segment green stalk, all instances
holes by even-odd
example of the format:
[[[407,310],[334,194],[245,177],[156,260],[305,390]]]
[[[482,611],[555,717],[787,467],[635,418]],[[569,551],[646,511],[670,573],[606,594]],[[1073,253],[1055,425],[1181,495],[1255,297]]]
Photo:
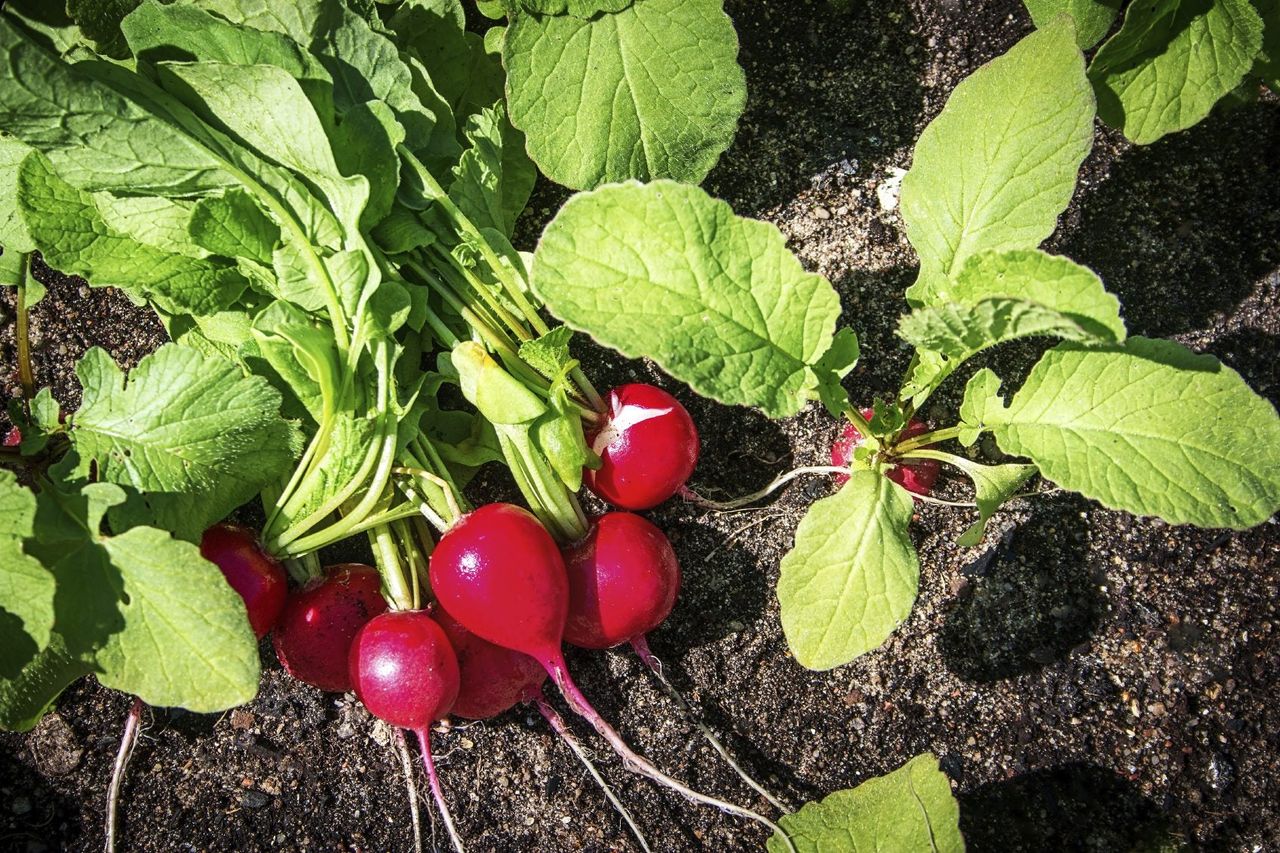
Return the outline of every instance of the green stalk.
[[[521,433],[498,426],[497,433],[506,460],[520,490],[533,512],[558,541],[565,543],[574,542],[584,537],[588,530],[587,518],[575,496],[560,480],[529,440],[527,433]]]
[[[907,440],[893,447],[892,451],[894,455],[901,455],[924,447],[928,445],[937,444],[957,437],[963,429],[959,425],[947,428],[928,432]]]

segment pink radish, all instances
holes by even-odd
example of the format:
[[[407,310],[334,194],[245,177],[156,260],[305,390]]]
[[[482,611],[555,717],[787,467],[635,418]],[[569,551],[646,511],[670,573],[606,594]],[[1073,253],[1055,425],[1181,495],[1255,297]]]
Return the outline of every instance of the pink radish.
[[[569,605],[563,640],[579,647],[601,649],[618,645],[650,632],[664,621],[673,608],[680,585],[680,568],[671,545],[661,530],[642,517],[628,512],[610,512],[593,521],[585,538],[562,549],[569,582]]]
[[[694,800],[761,823],[775,831],[794,850],[786,833],[770,820],[754,812],[698,792],[669,776],[631,749],[613,727],[599,715],[571,678],[561,649],[569,597],[565,566],[553,539],[530,512],[508,504],[489,504],[463,516],[442,536],[430,559],[430,584],[442,607],[469,630],[488,641],[529,654],[541,663],[575,712],[588,721],[622,758],[626,767]]]
[[[530,701],[539,696],[548,675],[538,662],[526,654],[496,645],[473,634],[442,609],[434,617],[444,631],[457,656],[460,684],[452,711],[454,715],[475,720],[495,717],[523,702]]]
[[[20,428],[15,426],[9,428],[4,434],[3,438],[0,441],[0,447],[11,448],[20,446],[23,439]]]
[[[244,600],[250,625],[258,639],[262,639],[276,624],[284,607],[288,591],[286,574],[281,564],[266,553],[250,529],[236,525],[221,523],[207,529],[201,538],[200,548],[201,556],[218,566],[229,584]]]
[[[449,713],[459,692],[459,670],[457,658],[443,629],[423,611],[382,612],[364,624],[351,643],[348,660],[350,679],[360,700],[372,714],[394,726],[412,731],[417,735],[433,795],[456,848],[462,849],[430,752],[429,726]]]
[[[353,686],[349,673],[348,656],[351,644],[358,631],[371,619],[388,609],[380,590],[381,584],[377,571],[370,566],[359,564],[341,564],[328,567],[324,578],[315,580],[290,594],[273,637],[275,651],[284,669],[297,679],[325,690],[336,692],[351,690]]]
[[[931,459],[921,459],[897,464],[888,471],[889,478],[911,492],[922,495],[928,495],[940,473],[942,463]],[[831,464],[837,467],[848,467],[853,457],[854,449],[862,443],[862,436],[852,424],[847,424],[831,450]],[[912,419],[901,434],[901,438],[913,438],[929,431],[928,426],[921,421]],[[874,413],[872,408],[866,408],[861,411],[862,416],[869,421]],[[848,479],[848,475],[836,475],[836,485],[843,485]]]
[[[641,510],[653,507],[677,493],[694,470],[700,450],[698,433],[688,412],[672,395],[650,384],[633,383],[620,386],[609,393],[607,414],[601,425],[587,437],[593,450],[603,460],[600,469],[584,471],[586,485],[599,497],[623,509]]]

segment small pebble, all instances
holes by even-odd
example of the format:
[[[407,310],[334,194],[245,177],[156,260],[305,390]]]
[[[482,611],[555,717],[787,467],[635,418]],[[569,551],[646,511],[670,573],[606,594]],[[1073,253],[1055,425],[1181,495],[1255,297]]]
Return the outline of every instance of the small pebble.
[[[814,209],[813,213],[815,217],[820,220],[829,220],[832,215],[830,211],[824,207],[819,206]]]

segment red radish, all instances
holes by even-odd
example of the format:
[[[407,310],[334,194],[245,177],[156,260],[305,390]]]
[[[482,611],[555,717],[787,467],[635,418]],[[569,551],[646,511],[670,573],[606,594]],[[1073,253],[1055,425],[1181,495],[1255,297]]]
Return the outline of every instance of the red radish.
[[[664,621],[674,606],[681,579],[679,564],[667,538],[659,528],[640,516],[627,512],[610,512],[593,521],[587,536],[563,550],[569,582],[569,609],[564,634],[565,641],[583,648],[604,649],[626,642],[652,631]]]
[[[795,850],[787,834],[773,822],[750,810],[697,792],[669,776],[634,751],[588,701],[572,679],[561,649],[569,595],[565,567],[555,541],[532,514],[511,504],[489,504],[461,517],[441,538],[430,558],[430,583],[441,606],[462,625],[485,640],[531,655],[543,666],[575,712],[588,721],[633,770],[693,800],[763,823],[784,839],[790,849]]]
[[[284,669],[297,679],[325,690],[336,692],[351,690],[353,686],[349,673],[348,656],[352,642],[358,631],[371,619],[388,610],[380,591],[381,582],[376,570],[364,564],[341,564],[328,567],[324,578],[314,580],[290,595],[273,636],[275,651]]]
[[[599,497],[623,509],[640,510],[651,508],[671,497],[685,484],[695,467],[700,448],[697,430],[687,411],[673,396],[651,384],[635,383],[620,386],[609,393],[609,412],[601,425],[588,436],[593,451],[602,458],[602,466],[598,470],[585,469],[585,483]]]
[[[443,629],[423,611],[399,611],[382,613],[365,623],[351,643],[348,659],[350,677],[359,699],[372,714],[395,726],[415,731],[425,729],[451,711],[459,690],[459,668],[457,658]]]
[[[459,671],[457,658],[443,629],[425,611],[385,612],[367,621],[350,644],[348,659],[349,677],[360,700],[371,713],[394,726],[414,731],[418,739],[433,795],[456,849],[462,851],[462,845],[447,806],[431,755],[429,736],[430,725],[450,712],[459,691]]]
[[[567,608],[568,585],[562,558],[555,542],[531,512],[511,504],[493,502],[462,516],[441,538],[430,558],[430,584],[442,608],[470,631],[489,642],[530,655],[544,665],[559,655]]]
[[[8,429],[5,433],[2,440],[0,440],[0,447],[5,447],[10,448],[20,446],[23,438],[21,430],[15,426]]]
[[[490,643],[469,631],[446,612],[439,610],[434,617],[445,633],[457,657],[460,685],[452,711],[454,715],[475,720],[493,718],[523,702],[529,701],[540,695],[547,674],[539,662],[525,654]]]
[[[244,600],[250,624],[257,638],[262,639],[276,624],[284,607],[288,591],[286,574],[281,564],[266,553],[251,530],[237,525],[222,523],[206,529],[200,544],[201,556],[218,566],[229,584]]]
[[[929,459],[921,459],[897,464],[888,471],[888,478],[911,492],[922,495],[929,495],[941,469],[940,461]],[[852,424],[848,424],[830,450],[832,466],[847,467],[852,460],[854,450],[862,441],[862,436]],[[913,418],[901,434],[901,438],[913,438],[929,431],[928,425]],[[861,411],[862,416],[869,421],[874,414],[873,409],[868,408]],[[849,479],[847,475],[836,475],[836,485],[842,485]]]

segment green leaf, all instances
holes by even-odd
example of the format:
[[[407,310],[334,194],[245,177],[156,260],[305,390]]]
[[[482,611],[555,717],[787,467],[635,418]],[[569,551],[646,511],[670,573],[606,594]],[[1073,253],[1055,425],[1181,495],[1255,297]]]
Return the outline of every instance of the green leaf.
[[[31,149],[17,139],[0,133],[0,245],[11,258],[34,251],[36,247],[19,214],[17,203],[17,193],[19,166]]]
[[[1262,45],[1262,20],[1247,0],[1145,0],[1129,4],[1123,26],[1096,54],[1088,72],[1098,95],[1098,114],[1108,124],[1122,130],[1127,138],[1136,144],[1149,144],[1167,134],[1190,127],[1205,117],[1216,103],[1239,84],[1253,64]]]
[[[557,326],[536,339],[520,344],[519,357],[550,380],[562,374],[566,366],[572,359],[569,349],[569,344],[572,338],[572,330],[564,326]]]
[[[700,393],[726,403],[758,406],[774,418],[797,413],[819,383],[815,368],[831,346],[840,307],[836,293],[823,276],[805,272],[774,225],[735,216],[728,205],[691,186],[661,181],[646,185],[631,183],[607,187],[571,198],[542,235],[534,260],[533,287],[552,312],[566,323],[630,357],[648,356]]]
[[[43,650],[13,678],[0,678],[0,729],[23,732],[34,728],[63,690],[78,678],[92,671],[92,667],[69,653],[64,639],[59,634],[53,633],[49,646]]]
[[[1073,18],[1076,28],[1076,42],[1084,51],[1094,46],[1107,34],[1119,11],[1121,0],[1022,0],[1037,28],[1049,25],[1061,14],[1068,14]]]
[[[233,179],[223,171],[219,161],[184,132],[103,84],[92,71],[107,63],[68,64],[25,37],[6,17],[0,14],[0,128],[45,153],[59,176],[74,186],[87,190],[118,190],[136,194],[190,196],[233,184]]]
[[[1170,341],[1131,338],[1123,345],[1089,349],[1066,342],[1043,356],[1004,412],[988,413],[998,445],[1006,453],[1030,457],[1048,479],[1110,507],[1142,515],[1156,515],[1170,522],[1241,529],[1263,523],[1280,508],[1280,422],[1273,406],[1250,390],[1237,373],[1211,357],[1197,355]]]
[[[454,170],[455,179],[448,191],[450,197],[462,212],[479,228],[492,228],[509,237],[536,181],[536,171],[521,149],[516,150],[520,156],[512,156],[505,148],[511,141],[503,136],[503,127],[506,123],[502,102],[473,116],[466,125],[465,134],[468,146]]]
[[[543,15],[570,15],[580,18],[587,19],[602,12],[609,13],[616,13],[630,6],[636,0],[518,0],[519,5],[528,12]]]
[[[919,563],[907,531],[914,505],[908,493],[876,471],[855,471],[837,494],[813,503],[798,527],[794,548],[782,558],[778,591],[783,629],[796,660],[810,669],[823,670],[839,666],[880,645],[909,614],[917,593]]]
[[[12,679],[48,645],[54,620],[55,579],[39,561],[26,554],[23,548],[23,540],[32,536],[36,502],[34,494],[18,484],[17,479],[11,472],[0,470],[0,680]]]
[[[55,174],[45,156],[33,152],[24,159],[18,173],[19,211],[25,225],[38,244],[47,264],[64,272],[83,276],[95,286],[117,286],[153,300],[167,312],[200,314],[216,312],[236,302],[248,283],[237,269],[213,261],[184,256],[141,243],[115,231],[104,222],[93,196],[70,185]]]
[[[1251,73],[1260,78],[1275,92],[1280,93],[1280,0],[1254,0],[1254,7],[1261,17],[1264,25],[1262,46]]]
[[[907,294],[915,305],[936,303],[935,293],[977,251],[1034,248],[1053,231],[1074,190],[1077,170],[1092,146],[1095,102],[1070,22],[1063,19],[1026,37],[1006,53],[980,68],[957,86],[941,113],[927,127],[916,144],[913,165],[901,184],[901,209],[908,237],[921,259],[920,276]]]
[[[121,30],[121,22],[142,0],[66,0],[66,11],[79,27],[84,36],[94,42],[99,53],[119,60],[129,56],[129,49]]]
[[[84,390],[81,408],[69,419],[71,439],[81,459],[79,471],[86,474],[92,461],[100,479],[139,489],[159,525],[187,539],[198,539],[203,530],[289,472],[299,441],[293,428],[279,417],[280,397],[262,378],[243,376],[237,365],[171,344],[144,358],[126,379],[104,350],[92,348],[76,366]]]
[[[981,434],[990,428],[988,423],[989,413],[997,413],[1004,409],[1004,402],[998,393],[1002,383],[999,377],[989,368],[983,368],[973,375],[966,385],[962,402],[959,411],[961,430],[958,436],[959,442],[966,447],[972,446]]]
[[[745,75],[737,63],[737,36],[720,0],[643,0],[616,14],[604,14],[586,21],[572,16],[517,15],[507,30],[502,59],[508,73],[507,94],[512,123],[526,134],[529,153],[545,175],[569,188],[582,189],[617,180],[669,178],[696,184],[703,179],[732,140],[745,103]]]
[[[887,775],[868,780],[855,788],[835,792],[819,802],[807,803],[796,813],[785,815],[778,820],[800,853],[846,853],[850,851],[931,851],[935,853],[963,853],[965,846],[959,827],[959,806],[952,793],[948,777],[939,770],[937,757],[925,752]],[[782,853],[789,848],[776,833],[768,842],[769,853]]]
[[[106,192],[93,193],[93,201],[104,222],[113,230],[138,242],[168,252],[194,258],[205,258],[209,253],[191,239],[188,229],[195,203],[185,200],[177,200],[154,196],[119,196]]]
[[[229,258],[247,258],[269,266],[281,238],[280,228],[266,213],[252,196],[240,189],[234,188],[219,196],[210,196],[202,199],[195,204],[188,223],[189,237],[206,251]]]
[[[914,452],[914,457],[933,459],[955,466],[968,476],[974,484],[980,518],[957,539],[957,544],[968,547],[977,545],[981,540],[988,520],[1000,506],[1014,496],[1022,485],[1038,472],[1034,465],[1013,463],[993,466],[981,464],[958,455],[923,449]]]
[[[843,328],[836,333],[828,350],[814,365],[814,373],[818,380],[817,395],[831,415],[837,418],[841,418],[848,403],[848,395],[842,384],[842,380],[856,365],[860,357],[860,345],[856,334],[851,328]]]
[[[985,252],[972,256],[959,274],[936,291],[937,304],[922,306],[900,320],[898,335],[921,351],[921,356],[913,364],[904,391],[917,405],[965,360],[994,345],[1029,337],[1056,337],[1068,340],[1108,343],[1122,341],[1127,331],[1119,316],[1119,303],[1093,272],[1070,261],[1035,250],[1019,250],[1006,252]]]
[[[459,373],[461,390],[468,401],[478,409],[485,418],[496,425],[530,424],[548,411],[546,404],[522,383],[508,373],[475,342],[462,342],[452,350],[452,363]]]

